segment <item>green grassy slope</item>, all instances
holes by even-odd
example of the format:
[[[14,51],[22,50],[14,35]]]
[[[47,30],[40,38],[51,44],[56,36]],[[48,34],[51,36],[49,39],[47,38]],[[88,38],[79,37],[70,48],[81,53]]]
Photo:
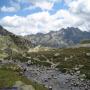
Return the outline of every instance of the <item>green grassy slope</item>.
[[[7,87],[12,87],[15,83],[17,81],[21,81],[27,85],[32,85],[35,89],[36,90],[47,90],[47,88],[46,88],[42,85],[40,85],[27,79],[26,77],[19,74],[20,69],[15,65],[9,65],[11,64],[7,65],[9,64],[2,66],[2,68],[0,68],[0,88]],[[12,68],[11,69],[11,67],[12,67]],[[15,68],[17,69],[14,69]]]

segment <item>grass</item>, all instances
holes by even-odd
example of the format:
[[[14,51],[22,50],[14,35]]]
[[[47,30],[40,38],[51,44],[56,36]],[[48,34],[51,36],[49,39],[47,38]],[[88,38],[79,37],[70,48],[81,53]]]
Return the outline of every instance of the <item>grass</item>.
[[[51,65],[52,64],[46,61],[48,60],[53,63],[55,64],[60,63],[55,67],[59,68],[62,72],[65,72],[67,70],[72,70],[76,67],[79,67],[81,65],[84,67],[80,67],[79,71],[80,69],[81,73],[87,74],[86,75],[88,80],[89,78],[90,80],[90,56],[87,56],[87,53],[90,53],[90,48],[80,47],[82,48],[72,48],[60,49],[56,49],[49,51],[31,52],[33,53],[29,52],[31,53],[26,53],[24,57],[22,54],[15,53],[17,54],[13,54],[12,58],[16,60],[20,60],[21,62],[25,62],[29,60],[28,57],[30,57],[30,61],[31,60],[33,64],[38,65],[48,66],[50,67]],[[34,59],[36,58],[37,60]],[[9,57],[8,58],[9,60]]]
[[[90,40],[84,40],[80,42],[82,43],[80,44],[90,44]]]
[[[35,89],[36,90],[47,90],[47,88],[46,88],[42,85],[40,85],[35,82],[33,82],[29,80],[24,76],[19,75],[19,72],[9,69],[11,68],[7,69],[5,67],[16,66],[14,65],[9,65],[11,66],[7,65],[5,66],[4,65],[1,69],[0,67],[0,88],[7,87],[12,87],[15,83],[17,81],[21,81],[28,85],[32,85]]]
[[[73,70],[73,68],[77,67],[75,66],[79,67],[79,65],[83,65],[84,66],[79,69],[81,72],[82,73],[86,74],[87,78],[90,79],[90,56],[85,55],[88,53],[90,53],[90,48],[86,47],[88,48],[80,47],[82,48],[72,48],[60,49],[56,49],[49,51],[44,51],[40,52],[36,53],[38,52],[29,53],[26,55],[31,57],[31,59],[32,59],[36,57],[40,60],[38,61],[41,61],[46,62],[47,58],[50,62],[57,63],[61,63],[57,66],[55,67],[58,67],[61,71],[65,72],[65,70]],[[58,55],[57,56],[54,54],[58,53]],[[43,56],[45,57],[42,57]]]
[[[41,65],[49,67],[51,66],[51,63],[44,61],[32,60],[33,64],[43,66]]]
[[[9,43],[11,48],[15,48],[18,49],[18,48],[13,41],[10,36],[0,36],[0,48],[4,48],[7,47],[7,46]]]
[[[23,46],[23,44],[18,43],[21,39],[19,38],[18,40],[18,37],[14,37],[12,36],[11,38],[7,36],[8,37],[3,36],[5,37],[0,37],[0,48],[4,48],[6,47],[6,43],[4,43],[8,41],[7,40],[12,43],[10,49],[11,47],[12,53],[13,51],[12,55],[8,55],[8,54],[1,50],[0,51],[0,58],[8,59],[8,60],[12,57],[13,60],[20,60],[22,62],[27,62],[29,60],[28,57],[31,57],[30,61],[31,59],[33,63],[34,64],[38,65],[50,66],[52,65],[48,62],[47,61],[48,59],[51,63],[52,62],[55,64],[59,63],[60,64],[55,67],[57,67],[61,70],[63,71],[68,70],[70,70],[76,67],[76,66],[78,67],[79,65],[83,65],[82,69],[81,67],[80,69],[81,73],[85,73],[88,79],[90,79],[90,56],[85,55],[88,53],[90,53],[90,49],[89,47],[85,48],[86,47],[76,48],[69,48],[63,49],[65,48],[61,49],[53,49],[49,51],[32,52],[28,53],[30,52],[24,52],[24,53],[20,51],[17,50],[19,47],[21,50],[21,47],[23,51],[24,49],[27,50],[25,46]],[[88,39],[87,41],[83,41],[82,43],[88,43],[89,41]],[[35,58],[38,58],[38,60],[35,60]],[[58,53],[58,55],[54,55],[57,53]],[[15,51],[16,48],[17,51]],[[22,40],[21,42],[23,43]],[[13,40],[15,41],[12,41]]]

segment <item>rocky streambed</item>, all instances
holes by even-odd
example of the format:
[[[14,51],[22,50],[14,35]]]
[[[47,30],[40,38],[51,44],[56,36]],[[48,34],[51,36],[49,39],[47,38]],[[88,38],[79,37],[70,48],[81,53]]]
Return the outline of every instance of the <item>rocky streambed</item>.
[[[9,63],[19,65],[17,66],[21,67],[22,71],[20,75],[22,75],[26,76],[26,77],[34,82],[36,82],[43,85],[48,88],[50,88],[50,90],[90,90],[90,80],[87,80],[82,77],[85,75],[82,75],[75,73],[72,75],[71,75],[67,73],[61,73],[58,69],[54,68],[47,67],[35,65],[29,65],[29,67],[26,63],[16,62],[8,62]],[[8,63],[6,62],[2,64],[6,64]]]
[[[29,79],[35,82],[38,82],[39,84],[43,84],[44,86],[48,88],[53,88],[49,90],[90,90],[90,81],[88,80],[86,80],[82,78],[80,79],[79,75],[75,74],[71,75],[69,74],[61,73],[59,70],[45,67],[41,67],[33,65],[30,66],[26,68],[28,69],[24,72],[24,75]]]

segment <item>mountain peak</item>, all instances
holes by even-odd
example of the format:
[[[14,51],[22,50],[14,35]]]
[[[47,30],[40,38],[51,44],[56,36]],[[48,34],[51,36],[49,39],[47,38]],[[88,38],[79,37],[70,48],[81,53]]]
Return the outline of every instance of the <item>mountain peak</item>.
[[[63,28],[60,30],[71,31],[72,32],[73,31],[78,32],[76,31],[82,32],[79,28],[71,27],[66,27],[68,28]]]
[[[36,45],[40,45],[50,47],[65,47],[75,44],[79,43],[81,40],[90,39],[90,32],[84,32],[79,29],[80,28],[70,27],[66,27],[68,28],[63,28],[58,31],[52,31],[46,34],[40,35],[38,37],[37,33],[36,35],[31,35],[25,36],[26,39],[31,40],[32,43],[32,41],[35,42]]]

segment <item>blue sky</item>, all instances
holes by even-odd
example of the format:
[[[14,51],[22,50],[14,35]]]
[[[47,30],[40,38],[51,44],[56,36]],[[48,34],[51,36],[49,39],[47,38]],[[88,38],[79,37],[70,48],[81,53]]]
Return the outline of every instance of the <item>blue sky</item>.
[[[90,0],[0,0],[0,24],[7,29],[12,32],[19,35],[23,35],[35,33],[42,32],[42,33],[46,33],[52,30],[55,31],[60,29],[64,27],[64,28],[74,26],[72,27],[77,27],[81,29],[81,30],[85,30],[89,31],[90,23],[89,25],[90,13],[90,4],[89,6]]]
[[[1,0],[0,3],[0,8],[4,7],[4,6],[8,8],[13,7],[15,7],[17,9],[13,4],[15,4],[13,3],[17,4],[17,7],[19,4],[20,8],[21,9],[14,11],[15,10],[9,11],[1,10],[0,13],[0,18],[2,18],[6,16],[11,16],[16,15],[23,16],[27,16],[28,14],[32,14],[38,12],[42,12],[42,8],[38,7],[34,8],[31,7],[35,7],[34,6],[31,2],[26,1],[28,2],[22,2],[24,1],[20,2],[17,0]],[[50,14],[54,14],[55,13],[60,9],[67,9],[67,7],[64,2],[64,1],[59,0],[61,1],[58,0],[58,2],[55,2],[52,8],[52,10],[48,10]],[[32,9],[28,9],[30,6]],[[47,12],[47,9],[43,9],[46,10]],[[35,0],[33,0],[33,1],[34,1]],[[39,0],[37,0],[37,1],[38,1]],[[43,0],[41,0],[41,1],[42,1]],[[48,1],[49,1],[50,0],[48,0]],[[53,1],[54,0],[52,0],[52,1]]]

